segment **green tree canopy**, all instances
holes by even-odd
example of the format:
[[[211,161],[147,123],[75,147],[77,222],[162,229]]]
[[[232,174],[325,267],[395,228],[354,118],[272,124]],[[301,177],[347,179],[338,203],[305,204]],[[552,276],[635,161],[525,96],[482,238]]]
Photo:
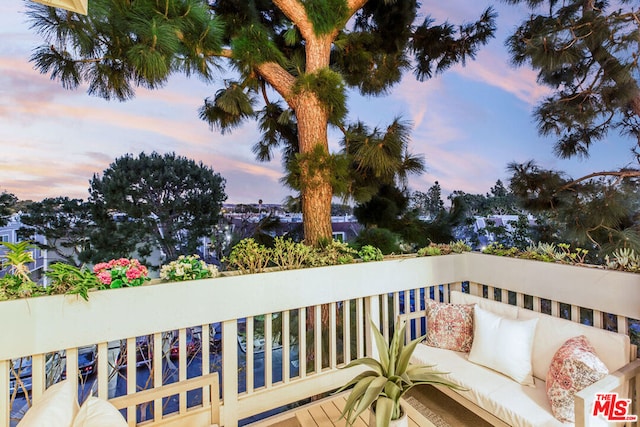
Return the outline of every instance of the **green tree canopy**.
[[[139,244],[146,237],[150,238],[153,244],[161,248],[166,260],[172,260],[182,253],[195,253],[199,238],[210,235],[214,226],[218,221],[222,204],[226,197],[224,190],[225,180],[209,167],[173,153],[162,155],[154,152],[149,155],[142,153],[136,158],[126,155],[115,160],[101,176],[95,175],[90,182],[90,200],[94,208],[94,219],[101,230],[107,247],[113,246],[107,242],[115,236],[140,236]],[[98,247],[104,246],[96,241]]]
[[[411,194],[410,199],[410,207],[415,210],[418,215],[429,217],[431,219],[435,219],[445,211],[444,202],[442,198],[442,189],[438,181],[435,181],[434,185],[429,188],[426,193],[421,191],[416,191]]]
[[[629,247],[640,251],[640,178],[625,175],[625,171],[618,172],[616,176],[595,174],[587,179],[572,180],[563,173],[542,168],[533,162],[528,162],[523,164],[514,163],[509,166],[512,173],[511,188],[513,192],[520,200],[524,208],[532,212],[542,212],[550,223],[553,233],[549,238],[557,241],[568,242],[580,246],[601,250],[606,253],[620,247]]]
[[[91,208],[89,204],[80,199],[71,199],[67,197],[58,197],[56,198],[47,198],[39,202],[33,202],[25,206],[25,211],[21,214],[20,219],[23,226],[17,231],[21,237],[27,239],[37,234],[45,237],[45,243],[36,243],[40,248],[51,251],[67,263],[78,266],[90,260],[91,252],[90,237],[95,231],[94,223],[91,217]]]
[[[329,155],[327,129],[329,123],[346,128],[347,88],[355,88],[365,94],[376,95],[388,92],[406,72],[412,71],[419,80],[430,78],[454,65],[474,58],[477,50],[493,36],[495,13],[489,8],[474,22],[457,26],[447,22],[438,24],[422,10],[423,19],[418,21],[419,3],[415,0],[271,0],[184,0],[151,1],[91,0],[88,17],[31,4],[29,14],[32,25],[45,39],[46,43],[35,51],[31,59],[38,70],[61,82],[64,87],[74,89],[85,83],[90,94],[123,100],[133,97],[136,86],[160,88],[172,74],[180,72],[213,82],[218,67],[236,71],[222,80],[216,91],[205,100],[199,116],[221,132],[231,131],[246,119],[257,119],[263,136],[254,149],[259,158],[268,159],[272,150],[282,148],[285,152],[284,158],[297,162],[306,242],[313,244],[331,237],[330,212],[335,172]]]
[[[627,0],[616,2],[588,0],[573,0],[560,2],[553,0],[504,0],[511,4],[525,4],[531,7],[531,15],[514,32],[507,42],[514,65],[528,64],[538,72],[538,82],[548,86],[553,90],[553,94],[543,100],[535,111],[540,134],[557,136],[555,151],[559,157],[588,156],[590,147],[594,142],[605,139],[610,131],[615,130],[632,137],[636,148],[640,147],[640,89],[638,82],[640,71],[637,56],[640,50],[640,11],[636,2]]]
[[[6,226],[11,216],[15,211],[14,209],[18,201],[17,197],[11,193],[6,192],[2,192],[0,195],[0,226]]]

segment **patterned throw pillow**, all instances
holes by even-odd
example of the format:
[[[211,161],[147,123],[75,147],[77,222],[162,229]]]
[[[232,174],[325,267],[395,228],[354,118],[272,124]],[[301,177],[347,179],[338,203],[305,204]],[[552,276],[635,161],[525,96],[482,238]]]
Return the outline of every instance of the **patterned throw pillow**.
[[[609,372],[606,366],[597,356],[593,347],[585,336],[581,335],[568,340],[558,349],[553,358],[546,379],[547,396],[555,417],[562,422],[575,422],[574,403],[574,395],[578,392],[606,376]]]
[[[459,304],[439,303],[432,300],[428,300],[426,309],[427,317],[427,336],[425,341],[425,345],[462,352],[469,352],[473,339],[473,314],[474,304]]]

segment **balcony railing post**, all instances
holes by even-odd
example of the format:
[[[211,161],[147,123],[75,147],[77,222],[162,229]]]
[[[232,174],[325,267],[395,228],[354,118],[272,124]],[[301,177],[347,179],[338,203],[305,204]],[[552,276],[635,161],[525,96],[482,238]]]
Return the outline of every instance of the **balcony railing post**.
[[[375,346],[372,328],[375,327],[379,330],[381,325],[380,300],[379,296],[375,295],[373,296],[365,297],[365,320],[366,324],[364,329],[365,331],[366,355],[375,359],[378,359],[379,355],[376,346]]]
[[[238,333],[237,321],[236,319],[223,322],[222,327],[222,354],[223,358],[222,363],[223,409],[222,413],[225,427],[238,427],[238,360],[237,337]]]
[[[0,427],[9,427],[10,415],[11,406],[10,408],[9,383],[10,378],[9,373],[10,366],[11,360],[0,361],[0,384],[7,386],[0,388]]]

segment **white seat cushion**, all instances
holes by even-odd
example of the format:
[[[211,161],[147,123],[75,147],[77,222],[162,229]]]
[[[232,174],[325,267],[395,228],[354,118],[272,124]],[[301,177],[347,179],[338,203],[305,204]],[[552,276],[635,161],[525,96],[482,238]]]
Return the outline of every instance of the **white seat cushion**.
[[[537,387],[524,386],[507,377],[492,370],[468,361],[465,353],[455,352],[427,346],[422,344],[417,346],[411,359],[411,363],[436,364],[435,370],[447,372],[447,379],[469,390],[453,390],[473,403],[481,407],[512,426],[528,427],[565,426],[552,415],[550,406],[548,402],[544,382],[540,381]]]
[[[71,427],[127,427],[128,425],[125,419],[117,409],[107,401],[91,396],[81,405],[81,407]]]
[[[18,427],[70,427],[79,409],[77,401],[77,390],[70,381],[65,380],[51,386],[46,390],[38,401],[28,410],[22,420],[18,423]]]

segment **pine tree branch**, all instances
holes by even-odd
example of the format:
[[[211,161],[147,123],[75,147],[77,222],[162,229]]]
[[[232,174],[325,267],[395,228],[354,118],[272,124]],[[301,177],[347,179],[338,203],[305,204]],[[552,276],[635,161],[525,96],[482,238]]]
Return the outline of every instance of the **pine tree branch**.
[[[575,180],[569,182],[558,188],[555,192],[558,193],[562,191],[568,190],[577,184],[584,181],[595,177],[604,176],[614,176],[619,178],[616,182],[618,182],[625,178],[640,177],[640,170],[627,170],[623,171],[606,171],[596,172],[586,175]]]
[[[308,16],[302,2],[295,0],[274,0],[273,3],[277,7],[298,27],[302,36],[306,41],[314,37],[314,30],[312,22],[308,18]],[[357,11],[365,5],[368,0],[347,0],[347,5],[349,12],[349,18]],[[332,35],[332,39],[339,33],[337,28]]]
[[[615,69],[622,69],[620,62],[617,58],[608,51],[599,43],[593,43],[592,38],[585,38],[585,45],[600,66],[610,77],[617,85],[622,86],[629,82],[634,82],[633,87],[628,90],[633,94],[628,105],[635,115],[640,117],[640,90],[635,79],[627,73],[623,78],[616,73],[611,71]],[[588,0],[583,7],[583,18],[587,12],[592,12],[594,7],[593,0]]]
[[[210,56],[217,56],[227,58],[232,58],[233,56],[233,51],[230,49],[223,49],[217,54],[213,54]]]
[[[298,27],[303,38],[308,39],[314,35],[313,26],[307,15],[306,11],[302,3],[296,0],[274,0],[273,3],[278,8]]]
[[[292,93],[292,89],[296,79],[291,74],[278,64],[274,62],[267,62],[257,65],[256,71],[289,103]]]

